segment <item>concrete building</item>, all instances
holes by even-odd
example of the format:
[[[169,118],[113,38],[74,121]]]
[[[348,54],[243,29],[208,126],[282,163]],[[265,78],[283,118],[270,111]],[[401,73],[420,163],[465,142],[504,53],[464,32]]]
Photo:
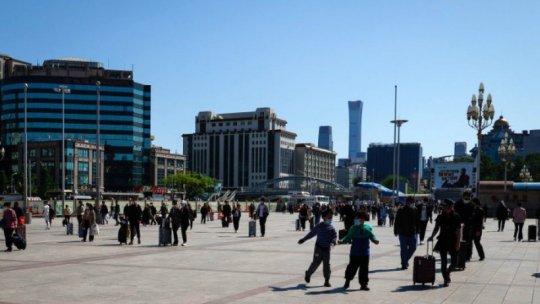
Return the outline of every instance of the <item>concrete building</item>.
[[[318,147],[328,150],[333,151],[333,146],[332,127],[330,126],[320,126],[319,128],[318,141]]]
[[[462,157],[467,155],[467,143],[465,142],[455,142],[454,147],[454,157]]]
[[[42,65],[35,65],[14,59],[6,55],[0,55],[0,103],[2,142],[6,148],[5,167],[10,175],[23,169],[13,167],[18,161],[11,156],[16,151],[19,144],[23,142],[25,86],[27,83],[27,112],[28,142],[62,140],[62,109],[65,108],[65,138],[96,143],[98,91],[100,103],[100,142],[105,145],[104,162],[105,168],[104,185],[107,191],[130,191],[136,186],[148,183],[150,140],[151,89],[149,85],[144,85],[133,81],[133,71],[105,69],[101,63],[76,59],[45,60]],[[64,107],[62,103],[62,94],[55,91],[62,84],[71,92],[64,94]]]
[[[31,181],[32,193],[39,193],[41,190],[58,192],[61,196],[62,182],[62,142],[59,140],[55,141],[33,141],[28,143],[29,180]],[[66,166],[65,175],[66,179],[65,184],[66,193],[70,192],[75,194],[79,193],[94,192],[96,188],[96,179],[97,175],[96,160],[96,145],[87,141],[70,140],[66,140],[65,145]],[[17,146],[18,150],[11,157],[16,160],[16,167],[23,168],[23,164],[24,160],[23,155],[24,147],[22,143]],[[103,190],[104,165],[102,161],[101,166],[101,174],[100,185]],[[103,158],[104,145],[101,145],[100,149]],[[53,183],[49,185],[46,183]]]
[[[335,170],[336,170],[336,183],[341,185],[347,189],[351,189],[354,187],[353,182],[354,177],[355,177],[353,168],[346,166],[337,166]]]
[[[359,100],[357,101],[348,101],[349,113],[349,154],[348,156],[352,163],[356,163],[365,162],[365,154],[361,152],[361,146],[362,124],[362,116],[363,102]]]
[[[335,176],[336,152],[320,148],[313,144],[305,143],[296,144],[295,149],[295,161],[296,175],[298,175],[322,179],[331,182],[335,182]]]
[[[276,113],[270,108],[257,108],[254,112],[247,112],[219,114],[211,112],[199,112],[195,119],[196,125],[195,133],[182,135],[183,139],[183,151],[187,158],[187,166],[188,170],[202,173],[214,178],[221,182],[223,188],[230,188],[251,187],[270,179],[291,175],[295,173],[294,156],[296,134],[286,130],[286,121],[278,117]]]
[[[422,149],[420,143],[400,143],[399,147],[400,151],[400,171],[398,175],[406,178],[414,190],[418,190],[420,178],[422,179],[423,170]],[[368,151],[367,172],[374,176],[374,181],[379,183],[388,176],[393,175],[393,158],[394,144],[369,144]]]
[[[167,176],[175,174],[181,172],[185,172],[186,164],[186,156],[180,154],[172,153],[167,149],[160,147],[152,146],[150,153],[150,169],[152,185],[157,186],[163,187],[164,185],[163,181]]]

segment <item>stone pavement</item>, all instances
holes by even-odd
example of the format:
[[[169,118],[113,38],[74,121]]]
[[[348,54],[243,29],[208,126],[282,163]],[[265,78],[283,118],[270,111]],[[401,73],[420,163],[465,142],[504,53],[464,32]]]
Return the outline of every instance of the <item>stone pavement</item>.
[[[0,284],[3,288],[0,303],[239,303],[389,303],[540,303],[540,242],[512,242],[513,225],[509,221],[505,232],[496,232],[496,221],[488,220],[483,238],[487,259],[480,262],[475,251],[465,271],[453,272],[451,287],[441,287],[442,277],[438,271],[436,285],[412,285],[412,267],[404,271],[399,270],[399,247],[391,227],[373,227],[381,242],[379,246],[372,245],[370,268],[370,292],[360,291],[357,280],[352,281],[350,290],[342,290],[344,270],[348,261],[349,245],[337,246],[332,253],[332,288],[323,288],[322,267],[313,275],[310,285],[303,282],[303,274],[312,259],[314,238],[300,246],[295,243],[305,233],[293,231],[295,215],[271,213],[268,220],[266,237],[247,238],[247,214],[243,215],[239,232],[235,234],[232,228],[223,229],[217,220],[203,225],[196,223],[188,235],[189,247],[157,247],[157,226],[142,227],[142,245],[120,246],[116,241],[117,227],[110,225],[101,226],[101,233],[93,243],[81,243],[76,236],[66,236],[59,220],[55,220],[52,230],[44,230],[44,222],[36,217],[28,228],[28,247],[26,251],[0,252]],[[425,254],[425,245],[417,248],[417,254]],[[335,218],[335,226],[341,229],[342,223]],[[533,221],[528,220],[525,227]]]

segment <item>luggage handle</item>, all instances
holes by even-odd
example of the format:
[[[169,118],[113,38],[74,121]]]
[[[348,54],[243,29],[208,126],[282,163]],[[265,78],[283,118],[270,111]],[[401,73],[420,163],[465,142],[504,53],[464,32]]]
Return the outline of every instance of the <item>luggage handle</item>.
[[[426,243],[426,256],[431,256],[433,256],[434,250],[434,241],[432,238],[431,240],[427,240]],[[431,255],[430,255],[429,250],[430,245],[429,247],[429,245],[430,241],[432,245],[431,246]]]

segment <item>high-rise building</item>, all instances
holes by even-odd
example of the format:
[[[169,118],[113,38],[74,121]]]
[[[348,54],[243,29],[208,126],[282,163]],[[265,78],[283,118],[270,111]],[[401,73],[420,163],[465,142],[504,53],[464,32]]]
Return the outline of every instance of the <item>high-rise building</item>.
[[[35,65],[14,59],[6,55],[0,55],[0,102],[2,142],[6,147],[6,169],[12,174],[23,169],[17,166],[17,159],[24,157],[17,152],[17,146],[24,141],[25,99],[25,84],[27,84],[27,119],[28,141],[62,140],[62,109],[65,108],[65,138],[96,143],[98,90],[100,103],[100,144],[104,146],[104,186],[106,191],[132,191],[133,187],[149,183],[150,120],[151,106],[151,87],[133,81],[133,71],[105,69],[101,63],[76,59],[47,60],[41,65]],[[64,106],[62,102],[62,94],[57,92],[61,84],[71,92],[64,94]]]
[[[361,125],[362,121],[362,116],[363,102],[359,100],[357,101],[348,101],[349,113],[349,158],[353,163],[357,163],[365,161],[365,156],[364,158],[361,152],[361,135],[362,129]]]
[[[165,149],[161,147],[152,146],[150,154],[150,166],[151,184],[155,186],[164,187],[164,180],[167,176],[175,174],[181,172],[185,172],[186,157],[183,155],[175,153],[171,153],[170,149]]]
[[[399,163],[400,169],[398,175],[407,179],[414,190],[417,190],[420,181],[423,175],[423,171],[422,148],[420,143],[399,143],[400,157]],[[367,165],[367,173],[373,176],[375,182],[380,182],[393,174],[393,162],[394,144],[370,144],[367,151],[368,156]],[[399,189],[403,191],[404,189]]]
[[[318,147],[324,149],[328,150],[333,151],[332,127],[330,126],[320,126],[319,128],[318,143]]]
[[[454,157],[459,157],[466,156],[467,154],[467,143],[465,142],[455,142],[454,153]]]
[[[196,128],[195,133],[182,135],[183,139],[183,152],[188,158],[188,170],[205,174],[220,181],[224,188],[251,187],[270,179],[291,175],[295,174],[294,158],[296,134],[286,130],[286,121],[277,117],[276,113],[270,108],[257,108],[254,112],[247,112],[219,114],[211,112],[199,112],[196,118]]]

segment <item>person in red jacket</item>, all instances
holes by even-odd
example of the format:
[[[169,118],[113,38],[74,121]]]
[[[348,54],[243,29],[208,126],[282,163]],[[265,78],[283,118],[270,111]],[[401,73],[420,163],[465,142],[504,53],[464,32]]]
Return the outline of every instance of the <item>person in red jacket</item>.
[[[6,248],[7,246],[6,252],[11,252],[12,250],[13,238],[12,238],[14,230],[17,228],[17,217],[15,211],[10,207],[10,203],[4,203],[4,209],[3,218],[2,220],[5,238]]]

